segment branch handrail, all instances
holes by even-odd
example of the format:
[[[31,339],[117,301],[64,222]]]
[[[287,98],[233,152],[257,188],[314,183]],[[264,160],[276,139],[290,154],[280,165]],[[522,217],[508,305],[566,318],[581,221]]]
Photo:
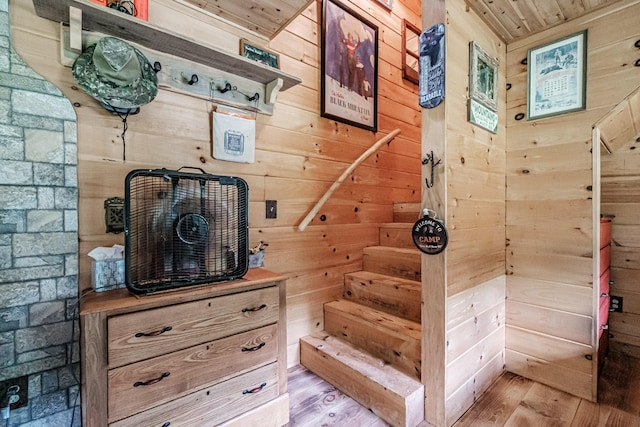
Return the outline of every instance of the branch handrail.
[[[324,204],[331,196],[335,190],[339,187],[349,174],[366,159],[385,143],[389,143],[401,132],[400,129],[395,129],[384,137],[378,140],[347,168],[343,173],[332,185],[302,221],[297,228],[301,231],[303,231]]]

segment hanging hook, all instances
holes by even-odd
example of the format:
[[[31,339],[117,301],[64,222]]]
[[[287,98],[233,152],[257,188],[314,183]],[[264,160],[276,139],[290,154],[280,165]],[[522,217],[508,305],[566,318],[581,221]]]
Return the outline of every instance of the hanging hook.
[[[255,101],[259,100],[259,96],[260,97],[258,93],[257,92],[252,96],[247,96],[249,101]]]
[[[428,188],[432,188],[434,184],[435,180],[435,167],[440,164],[442,159],[438,159],[436,163],[435,158],[433,151],[431,151],[431,153],[426,155],[426,156],[422,161],[422,165],[426,165],[430,163],[431,163],[431,181],[430,183],[428,178],[425,178],[426,187]]]
[[[198,82],[199,80],[199,78],[197,74],[192,74],[191,78],[190,79],[187,83],[187,84],[192,85]]]
[[[229,82],[226,82],[224,88],[218,90],[222,93],[225,93],[229,91],[234,90]]]

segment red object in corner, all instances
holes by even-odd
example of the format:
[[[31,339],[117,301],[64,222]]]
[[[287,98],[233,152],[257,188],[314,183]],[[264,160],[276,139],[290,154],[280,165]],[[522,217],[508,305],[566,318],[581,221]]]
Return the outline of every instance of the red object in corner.
[[[107,6],[107,0],[90,0],[101,5],[106,6]]]
[[[136,17],[143,20],[148,21],[148,0],[134,0],[134,4],[136,13]]]

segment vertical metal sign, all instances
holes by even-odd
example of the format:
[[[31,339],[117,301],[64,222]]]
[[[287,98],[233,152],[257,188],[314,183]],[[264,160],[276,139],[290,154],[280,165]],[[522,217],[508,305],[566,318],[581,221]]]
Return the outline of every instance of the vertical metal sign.
[[[445,26],[440,23],[431,27],[423,32],[420,37],[419,76],[419,105],[425,108],[433,108],[439,105],[445,97]]]

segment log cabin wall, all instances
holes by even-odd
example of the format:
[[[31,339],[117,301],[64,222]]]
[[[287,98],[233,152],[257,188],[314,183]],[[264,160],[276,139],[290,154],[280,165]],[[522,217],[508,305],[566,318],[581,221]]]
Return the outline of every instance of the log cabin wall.
[[[139,115],[129,117],[126,135],[126,162],[123,162],[122,125],[120,119],[109,114],[95,101],[75,86],[70,70],[59,63],[59,24],[37,17],[30,0],[11,3],[12,33],[16,48],[32,67],[61,89],[75,105],[78,121],[79,236],[80,242],[79,284],[81,292],[90,288],[90,261],[86,254],[93,248],[123,242],[123,236],[105,233],[103,200],[116,196],[124,197],[124,177],[131,169],[194,166],[214,174],[240,176],[248,182],[250,189],[250,243],[267,242],[265,268],[287,275],[288,366],[299,363],[299,338],[323,327],[322,305],[341,296],[344,273],[362,269],[362,247],[378,244],[378,223],[392,222],[392,201],[418,201],[420,197],[420,109],[417,103],[417,86],[402,79],[401,31],[403,18],[420,26],[420,1],[394,1],[392,12],[374,1],[344,1],[344,4],[379,27],[378,134],[319,117],[320,31],[321,1],[315,2],[265,46],[280,54],[281,71],[302,78],[303,83],[279,94],[273,116],[257,115],[256,160],[252,165],[214,160],[211,155],[210,121],[212,105],[210,101],[162,90],[151,104],[143,106]],[[255,36],[170,0],[155,0],[149,4],[149,23],[234,53],[238,52],[240,37],[260,42]],[[333,195],[304,232],[297,231],[297,226],[317,201],[346,168],[372,144],[395,128],[400,128],[402,133],[393,142],[363,163]],[[265,200],[278,200],[278,219],[265,219]]]
[[[640,358],[640,157],[639,142],[635,137],[611,154],[601,154],[601,213],[615,215],[612,224],[611,284],[610,294],[622,298],[622,312],[610,312],[609,322],[610,351],[619,351]],[[633,125],[628,130],[633,131]]]
[[[507,294],[506,369],[581,397],[592,400],[596,398],[596,360],[595,349],[597,333],[593,320],[597,304],[593,274],[593,231],[591,129],[594,123],[639,85],[640,75],[633,65],[637,58],[637,49],[633,44],[638,38],[637,18],[640,14],[640,1],[621,2],[544,32],[509,44],[507,50],[507,80],[512,86],[507,99]],[[587,106],[585,111],[532,121],[515,119],[516,114],[526,112],[527,68],[521,62],[527,55],[528,49],[583,30],[588,29]]]

